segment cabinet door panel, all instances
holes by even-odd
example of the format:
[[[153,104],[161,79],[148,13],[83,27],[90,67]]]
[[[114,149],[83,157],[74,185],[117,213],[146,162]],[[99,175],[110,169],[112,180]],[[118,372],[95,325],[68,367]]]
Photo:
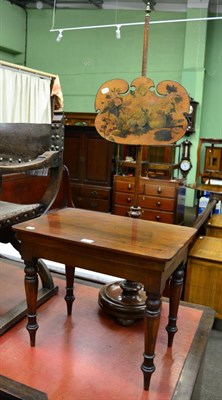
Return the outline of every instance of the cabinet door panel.
[[[111,200],[112,178],[114,166],[114,145],[101,137],[96,130],[94,126],[94,122],[96,114],[88,113],[65,113],[65,135],[64,158],[64,164],[68,167],[70,176],[73,200],[77,207],[100,211],[111,212]]]
[[[83,182],[87,184],[91,183],[104,185],[109,185],[111,177],[110,175],[111,155],[110,149],[111,143],[99,137],[93,135],[89,135],[85,137],[86,143],[85,142],[86,151],[85,155],[84,174],[84,178]]]
[[[65,137],[64,149],[64,164],[68,167],[71,180],[76,180],[74,181],[80,182],[81,180],[81,166],[82,162],[81,149],[81,137],[78,133],[74,133],[70,136],[68,132]]]

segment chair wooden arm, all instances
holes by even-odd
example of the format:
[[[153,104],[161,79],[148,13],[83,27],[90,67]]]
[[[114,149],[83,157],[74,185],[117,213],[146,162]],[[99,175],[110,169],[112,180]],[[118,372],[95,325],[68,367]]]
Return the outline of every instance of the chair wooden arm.
[[[60,165],[61,163],[61,152],[53,151],[46,151],[35,159],[28,162],[15,164],[11,165],[10,163],[5,165],[1,165],[1,160],[0,163],[0,175],[12,173],[19,173],[32,170],[42,169],[50,167],[51,165],[55,166],[56,165]]]

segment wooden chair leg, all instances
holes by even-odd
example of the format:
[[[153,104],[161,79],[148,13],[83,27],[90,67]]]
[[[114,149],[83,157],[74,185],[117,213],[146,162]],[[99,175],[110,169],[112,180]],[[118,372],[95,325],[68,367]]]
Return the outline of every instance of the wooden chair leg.
[[[53,296],[58,293],[59,287],[54,285],[54,283],[51,274],[43,260],[39,260],[39,276],[42,283],[42,287],[38,290],[38,294],[37,305],[38,307]],[[22,301],[3,315],[0,316],[0,336],[2,335],[27,315],[27,306],[25,298],[25,291],[24,294],[24,301]],[[8,258],[6,262],[9,262]],[[1,259],[4,260],[4,258]],[[7,264],[6,267],[7,269]]]

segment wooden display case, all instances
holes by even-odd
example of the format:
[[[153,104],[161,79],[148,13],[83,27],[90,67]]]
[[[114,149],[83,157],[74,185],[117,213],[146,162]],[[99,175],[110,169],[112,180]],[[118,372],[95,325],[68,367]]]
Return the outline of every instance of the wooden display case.
[[[175,171],[178,171],[179,167],[180,155],[180,145],[172,144],[174,145],[154,146],[143,146],[142,151],[142,164],[141,175],[144,176],[156,179],[174,179]],[[125,145],[120,147],[117,156],[116,162],[116,166],[117,174],[123,175],[127,175],[132,174],[133,176],[135,172],[136,160],[136,146],[130,145]]]

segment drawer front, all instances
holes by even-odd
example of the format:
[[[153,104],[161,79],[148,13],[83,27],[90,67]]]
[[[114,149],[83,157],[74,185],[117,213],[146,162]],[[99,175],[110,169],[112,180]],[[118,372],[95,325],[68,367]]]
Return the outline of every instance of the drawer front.
[[[175,204],[175,200],[170,198],[152,197],[145,196],[140,194],[139,199],[139,206],[143,208],[147,208],[152,209],[166,211],[174,211]],[[129,194],[118,192],[119,193],[115,193],[115,199],[114,203],[118,205],[132,206],[134,203],[134,196],[133,194]]]
[[[112,188],[106,188],[95,186],[79,185],[71,184],[71,188],[73,196],[74,199],[74,196],[87,197],[97,199],[108,200],[110,199],[111,189]]]
[[[73,201],[75,206],[79,208],[92,210],[106,212],[110,212],[111,200],[110,202],[111,194],[111,188],[98,187],[98,186],[85,185],[71,184],[71,189]]]
[[[96,188],[86,187],[82,187],[81,191],[81,195],[84,197],[88,197],[96,199],[100,199],[107,200],[110,198],[110,193],[111,189],[102,188],[94,187]]]
[[[78,208],[91,210],[93,211],[110,212],[110,202],[106,200],[90,198],[88,197],[75,196],[73,197],[74,205]]]
[[[155,196],[165,197],[172,198],[176,197],[177,191],[177,187],[173,186],[164,186],[160,184],[158,185],[152,185],[146,184],[145,187],[145,193],[146,195]]]
[[[174,224],[174,214],[169,212],[159,211],[159,212],[154,210],[142,209],[141,219],[159,222]],[[128,216],[128,214],[130,210],[130,206],[119,205],[115,204],[114,207],[113,213],[117,215],[124,216]]]
[[[159,222],[174,224],[174,214],[169,212],[163,211],[153,210],[147,209],[143,209],[142,212],[141,218],[147,220]]]
[[[175,199],[173,198],[152,197],[150,195],[150,197],[142,195],[143,196],[139,196],[139,204],[142,208],[146,208],[158,210],[167,211],[172,211],[173,213],[175,206]]]
[[[132,206],[134,202],[134,194],[130,194],[120,192],[116,192],[115,195],[114,203],[120,205]]]
[[[119,205],[115,204],[114,206],[113,213],[116,215],[125,216],[129,217],[128,212],[129,214],[130,208],[130,206],[126,207],[128,206]]]
[[[135,186],[135,182],[115,181],[115,191],[117,192],[134,193]],[[144,192],[144,184],[140,184],[139,187],[139,194],[143,194]]]

